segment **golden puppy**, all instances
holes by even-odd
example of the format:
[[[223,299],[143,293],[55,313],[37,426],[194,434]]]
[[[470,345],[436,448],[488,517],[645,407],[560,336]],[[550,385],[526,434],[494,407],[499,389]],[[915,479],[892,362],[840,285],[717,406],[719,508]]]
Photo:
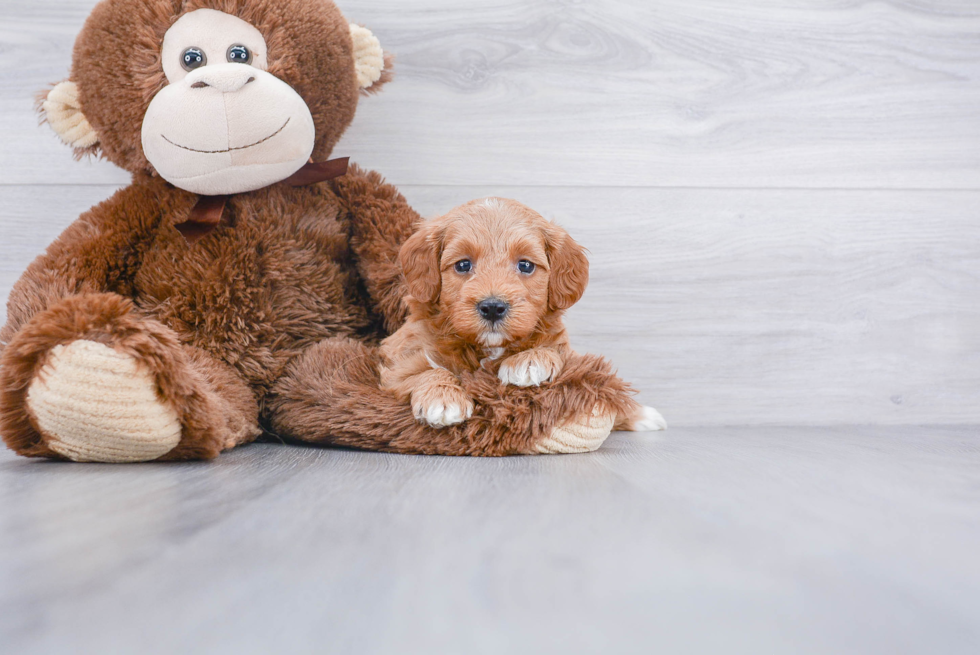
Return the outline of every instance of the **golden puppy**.
[[[410,312],[406,324],[382,343],[381,385],[412,405],[416,418],[437,428],[461,423],[472,415],[474,403],[459,384],[459,373],[483,366],[492,371],[495,366],[501,383],[522,386],[537,386],[558,376],[571,349],[561,314],[581,298],[588,283],[589,264],[584,251],[563,229],[514,200],[491,198],[470,202],[422,226],[401,248],[399,259],[410,294],[408,300]],[[653,408],[641,408],[637,415],[618,419],[616,429],[635,430],[665,429],[666,423]]]

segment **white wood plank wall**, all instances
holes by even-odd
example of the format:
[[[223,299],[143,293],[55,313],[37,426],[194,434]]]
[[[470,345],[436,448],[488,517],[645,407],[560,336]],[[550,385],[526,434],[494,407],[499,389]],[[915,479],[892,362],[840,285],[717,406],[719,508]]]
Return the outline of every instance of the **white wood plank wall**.
[[[563,224],[592,251],[593,284],[569,318],[578,349],[606,353],[674,425],[900,423],[980,423],[980,4],[974,0],[859,1],[855,0],[668,0],[538,1],[342,0],[347,18],[371,27],[397,59],[397,78],[382,95],[364,100],[354,125],[336,152],[385,173],[426,216],[473,197],[494,194],[516,197]],[[78,214],[126,182],[126,175],[104,162],[77,163],[32,113],[34,93],[67,76],[72,43],[94,0],[0,0],[0,292],[4,297],[24,266]]]

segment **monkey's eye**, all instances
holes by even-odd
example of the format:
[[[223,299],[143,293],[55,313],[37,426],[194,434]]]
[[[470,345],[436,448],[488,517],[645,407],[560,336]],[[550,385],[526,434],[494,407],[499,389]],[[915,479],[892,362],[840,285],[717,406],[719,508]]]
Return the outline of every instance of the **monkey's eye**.
[[[470,272],[472,269],[472,263],[469,259],[465,259],[456,263],[454,266],[455,271],[462,274]]]
[[[227,60],[232,63],[250,64],[252,60],[252,53],[246,46],[238,44],[230,47],[227,53]]]
[[[181,54],[181,65],[186,71],[191,71],[207,64],[207,58],[204,52],[200,48],[194,47],[189,47]]]
[[[527,260],[520,260],[518,263],[518,269],[520,273],[526,274],[530,274],[534,272],[536,268],[535,264]]]

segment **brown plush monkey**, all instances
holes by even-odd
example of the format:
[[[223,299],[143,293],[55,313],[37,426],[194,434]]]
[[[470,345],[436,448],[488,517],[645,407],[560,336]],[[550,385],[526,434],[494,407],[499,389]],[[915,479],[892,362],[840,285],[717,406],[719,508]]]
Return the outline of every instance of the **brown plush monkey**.
[[[439,429],[416,423],[410,407],[379,391],[374,344],[402,322],[404,292],[396,254],[420,219],[398,192],[378,176],[327,158],[354,116],[360,92],[377,90],[390,78],[390,63],[369,30],[349,24],[329,0],[105,0],[94,9],[75,45],[71,78],[52,89],[41,104],[44,117],[77,154],[99,154],[133,174],[132,184],[82,216],[28,268],[9,297],[7,323],[0,334],[0,430],[7,445],[22,455],[109,462],[208,458],[268,431],[297,440],[398,452],[485,455],[593,450],[607,437],[615,416],[635,409],[627,388],[598,357],[573,357],[559,378],[539,388],[504,387],[494,376],[480,371],[462,381],[478,408],[465,425]]]

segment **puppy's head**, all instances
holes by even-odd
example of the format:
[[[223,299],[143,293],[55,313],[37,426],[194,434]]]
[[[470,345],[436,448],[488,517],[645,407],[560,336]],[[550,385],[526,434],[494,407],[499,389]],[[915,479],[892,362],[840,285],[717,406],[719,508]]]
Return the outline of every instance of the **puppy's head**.
[[[588,261],[584,251],[564,230],[524,205],[512,200],[490,198],[471,202],[425,224],[405,244],[400,253],[400,263],[413,300],[427,308],[430,315],[442,315],[456,334],[468,342],[489,347],[502,346],[530,335],[545,317],[571,307],[584,293],[588,280]]]

